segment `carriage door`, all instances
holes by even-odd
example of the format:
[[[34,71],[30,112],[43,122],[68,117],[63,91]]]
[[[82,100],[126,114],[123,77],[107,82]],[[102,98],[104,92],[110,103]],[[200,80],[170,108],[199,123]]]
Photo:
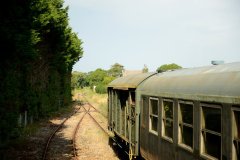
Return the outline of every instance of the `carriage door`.
[[[117,132],[122,136],[126,137],[127,135],[127,112],[128,98],[129,94],[128,96],[128,91],[123,90],[119,90],[118,92],[119,100],[117,110],[118,116],[117,121],[118,123],[117,128]]]
[[[132,146],[129,146],[133,149],[135,148],[132,145],[134,145],[135,139],[135,122],[136,118],[135,111],[135,90],[133,90],[131,91],[130,89],[129,94],[129,98],[128,113],[128,127],[129,137],[129,141],[131,145]]]

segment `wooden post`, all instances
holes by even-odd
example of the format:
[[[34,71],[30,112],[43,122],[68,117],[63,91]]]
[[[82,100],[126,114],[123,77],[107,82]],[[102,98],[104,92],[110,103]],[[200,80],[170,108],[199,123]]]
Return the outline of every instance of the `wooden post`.
[[[25,111],[25,115],[24,126],[25,128],[27,125],[27,111]]]
[[[21,127],[22,125],[22,114],[20,112],[18,122],[18,126]]]
[[[33,116],[31,114],[30,120],[30,124],[34,123],[33,122]]]

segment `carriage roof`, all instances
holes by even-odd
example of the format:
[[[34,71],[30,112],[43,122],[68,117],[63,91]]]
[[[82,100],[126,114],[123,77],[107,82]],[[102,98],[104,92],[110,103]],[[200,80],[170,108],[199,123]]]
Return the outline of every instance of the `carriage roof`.
[[[157,73],[142,73],[138,74],[130,75],[123,77],[118,78],[111,82],[108,86],[109,87],[113,87],[111,88],[117,89],[126,90],[130,88],[137,88],[138,85],[146,79],[154,74],[155,74]]]
[[[240,61],[235,63],[224,64],[188,69],[183,69],[172,71],[165,72],[157,74],[149,78],[140,85],[137,90],[143,94],[159,96],[164,97],[169,97],[183,99],[197,100],[210,102],[214,102],[231,103],[240,104]]]

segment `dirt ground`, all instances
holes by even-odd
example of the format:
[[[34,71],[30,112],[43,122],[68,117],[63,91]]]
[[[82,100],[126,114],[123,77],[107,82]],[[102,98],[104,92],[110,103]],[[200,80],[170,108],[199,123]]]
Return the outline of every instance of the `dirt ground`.
[[[94,159],[101,160],[117,160],[118,158],[113,151],[109,144],[109,138],[94,122],[88,114],[84,117],[81,126],[77,135],[77,139],[78,155],[79,159],[84,160],[96,160]],[[106,128],[106,124],[105,120],[103,121],[99,120],[98,116],[102,116],[98,113],[93,113],[96,115],[92,115],[97,119],[98,119],[98,122],[103,122],[100,124]]]
[[[101,160],[106,159],[111,160],[115,160],[119,159],[116,155],[114,151],[111,147],[109,143],[109,138],[94,122],[89,115],[86,115],[81,123],[78,131],[76,137],[76,147],[78,155],[78,159],[97,160]],[[12,145],[11,147],[5,150],[0,152],[1,154],[0,159],[5,159],[28,160],[38,160],[42,159],[42,155],[44,150],[46,141],[55,128],[63,121],[66,116],[67,118],[70,114],[69,112],[68,114],[62,115],[49,120],[49,121],[40,123],[40,127],[36,133],[28,137],[20,143]],[[72,142],[73,132],[79,120],[84,114],[83,109],[80,109],[79,111],[67,120],[62,128],[56,135],[53,139],[49,146],[50,150],[49,150],[47,155],[47,159],[56,160],[67,160],[73,159],[73,148]],[[107,129],[107,119],[99,113],[95,112],[90,112],[104,128]],[[78,108],[77,104],[74,108]]]

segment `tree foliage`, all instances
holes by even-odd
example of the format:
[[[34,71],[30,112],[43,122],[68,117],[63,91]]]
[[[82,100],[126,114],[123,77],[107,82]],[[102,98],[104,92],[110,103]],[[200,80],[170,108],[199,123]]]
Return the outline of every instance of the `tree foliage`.
[[[159,73],[164,72],[170,70],[172,70],[181,69],[182,67],[174,63],[170,64],[166,64],[162,65],[159,67],[158,67],[156,71]]]
[[[116,63],[111,66],[111,67],[108,71],[109,75],[113,77],[118,77],[122,76],[122,71],[124,70],[124,66],[118,63]]]
[[[30,118],[37,119],[48,115],[48,113],[55,110],[59,107],[71,101],[71,73],[73,64],[82,56],[83,51],[81,46],[82,42],[72,30],[68,23],[68,8],[63,8],[63,0],[8,0],[0,10],[0,35],[1,54],[0,61],[0,78],[1,82],[0,91],[1,92],[0,99],[0,144],[2,144],[12,137],[17,135],[22,130],[18,123],[19,115],[27,111]]]
[[[107,75],[107,71],[104,70],[99,68],[100,69],[97,69],[94,71],[88,73],[87,80],[90,86],[96,86],[100,83],[102,83],[104,79]]]
[[[94,71],[89,72],[87,73],[83,73],[74,71],[72,74],[72,88],[76,88],[89,87],[94,88],[92,87],[96,86],[96,92],[99,93],[106,93],[107,91],[107,85],[112,81],[118,77],[119,77],[122,75],[122,71],[124,68],[121,64],[117,63],[113,64],[109,70],[104,70],[100,68],[99,68]]]
[[[72,74],[71,83],[72,89],[78,88],[82,88],[90,85],[89,84],[89,83],[86,78],[87,78],[87,73],[80,72],[74,71]]]

